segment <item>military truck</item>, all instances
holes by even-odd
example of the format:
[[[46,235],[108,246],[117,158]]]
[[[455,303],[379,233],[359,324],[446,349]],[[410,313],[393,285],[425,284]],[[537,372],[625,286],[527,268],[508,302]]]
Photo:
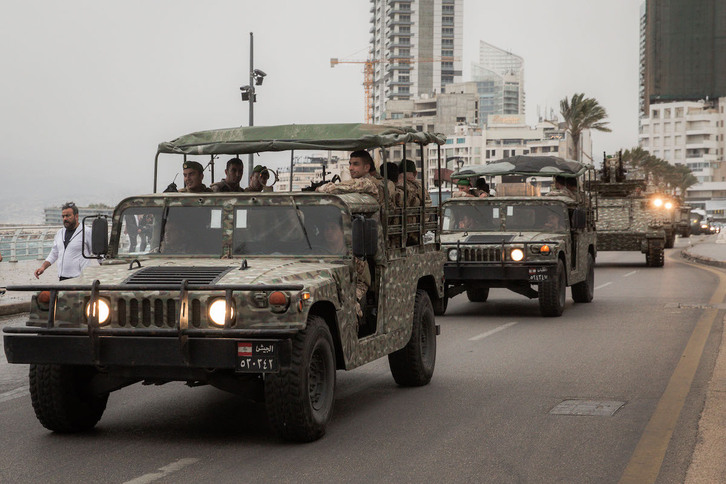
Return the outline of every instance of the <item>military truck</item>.
[[[206,384],[265,402],[271,426],[284,440],[313,441],[324,434],[333,409],[336,370],[350,370],[387,355],[394,381],[403,386],[427,385],[435,369],[437,328],[432,306],[443,298],[443,254],[440,250],[437,210],[429,207],[409,208],[404,219],[400,208],[392,213],[369,194],[351,193],[337,195],[312,192],[254,193],[164,193],[129,197],[119,203],[113,214],[109,242],[107,223],[102,217],[83,221],[92,226],[93,257],[100,258],[100,265],[88,267],[80,278],[57,283],[9,288],[34,293],[26,326],[4,328],[5,351],[9,362],[30,364],[30,391],[36,416],[42,425],[55,432],[80,432],[94,427],[102,416],[111,392],[139,381],[153,385],[180,380],[191,386]],[[269,151],[317,149],[356,150],[411,144],[445,143],[444,136],[385,126],[346,124],[238,128],[193,133],[159,145],[156,164],[160,154],[173,154],[178,164],[194,155],[236,155]],[[148,246],[142,251],[131,251],[124,234],[128,217],[142,218],[150,224]],[[368,266],[372,279],[364,298],[356,297],[357,263]],[[430,234],[418,243],[404,242],[413,230]]]
[[[687,205],[679,204],[675,212],[676,216],[676,233],[680,236],[686,238],[690,237],[691,233],[691,224],[690,215],[691,207]]]
[[[648,195],[644,190],[648,187],[643,179],[627,179],[621,156],[609,158],[605,157],[599,179],[588,182],[587,187],[595,195],[596,219],[598,250],[605,251],[639,251],[645,254],[647,266],[661,268],[664,264],[664,248],[673,246],[675,231],[673,224],[673,205],[660,196],[653,194]]]
[[[592,301],[594,294],[594,269],[597,252],[595,225],[589,197],[580,188],[575,194],[557,196],[500,196],[481,198],[452,198],[443,203],[441,247],[448,254],[444,271],[447,299],[465,291],[470,302],[484,302],[488,300],[490,288],[505,288],[529,298],[538,298],[540,313],[544,316],[560,316],[565,308],[567,287],[571,285],[573,301],[585,303]],[[537,156],[514,156],[487,165],[470,167],[452,176],[459,178],[473,178],[481,176],[545,176],[558,175],[575,178],[586,176],[589,171],[584,164],[555,157]]]

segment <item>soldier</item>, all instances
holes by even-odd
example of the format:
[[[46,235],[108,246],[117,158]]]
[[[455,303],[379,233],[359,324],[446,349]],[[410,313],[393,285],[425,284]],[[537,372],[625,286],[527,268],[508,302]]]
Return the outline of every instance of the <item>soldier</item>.
[[[210,192],[213,191],[202,183],[203,177],[203,168],[201,164],[195,161],[188,161],[183,164],[184,187],[178,191],[181,193],[199,193]]]
[[[478,197],[483,198],[490,197],[491,195],[489,186],[484,178],[479,178],[476,182],[476,188],[474,191],[474,195]]]
[[[214,192],[242,192],[245,190],[240,186],[240,182],[244,173],[244,164],[242,160],[238,158],[232,158],[227,161],[225,172],[226,177],[224,179],[212,184],[210,187]]]
[[[379,191],[376,180],[371,174],[371,169],[374,165],[373,159],[367,151],[361,150],[351,153],[349,163],[350,180],[346,180],[339,183],[327,183],[317,188],[317,192],[336,194],[345,193],[366,193],[375,197],[382,206],[383,198]]]
[[[272,191],[272,187],[267,187],[266,185],[270,175],[268,169],[263,165],[258,165],[254,167],[254,168],[249,180],[249,187],[244,191],[251,192],[255,192]]]
[[[396,184],[389,179],[385,180],[387,186],[387,202],[386,206],[389,211],[394,209],[396,205],[395,201],[396,199]],[[376,170],[374,165],[371,165],[370,175],[375,179],[380,196],[379,203],[382,201],[386,194],[384,190],[384,178]],[[388,175],[390,179],[390,169]]]
[[[554,181],[554,187],[545,196],[557,196],[569,198],[576,201],[576,195],[569,190],[566,185],[566,178],[560,175],[556,175]]]
[[[354,258],[357,279],[356,286],[356,300],[355,305],[356,313],[360,321],[363,316],[361,302],[364,302],[366,294],[371,283],[371,273],[367,262],[358,258]],[[344,236],[341,225],[336,221],[330,220],[324,225],[323,235],[328,245],[329,251],[334,254],[344,254],[346,251]]]
[[[469,197],[475,197],[475,195],[471,193],[470,188],[470,183],[468,179],[459,179],[457,182],[457,191],[452,194],[452,198]]]

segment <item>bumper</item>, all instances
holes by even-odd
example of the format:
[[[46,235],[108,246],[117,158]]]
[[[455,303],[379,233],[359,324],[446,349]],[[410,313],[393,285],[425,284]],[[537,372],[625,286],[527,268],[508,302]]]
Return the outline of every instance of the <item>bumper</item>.
[[[446,263],[444,269],[446,284],[453,284],[471,282],[489,283],[494,288],[498,282],[523,282],[534,284],[551,280],[556,274],[557,266],[553,264],[512,264],[504,265],[500,263],[492,264],[465,262],[467,263]]]
[[[240,367],[240,347],[250,348],[251,357],[275,357],[275,369],[289,367],[292,344],[289,336],[251,338],[242,336],[210,337],[203,334],[179,334],[175,331],[153,331],[154,335],[129,334],[125,335],[105,335],[98,332],[89,336],[87,331],[80,329],[11,327],[5,328],[3,338],[8,363],[39,364],[90,365],[113,367],[141,368],[145,367],[227,369],[239,372],[255,373],[268,372],[263,369]],[[256,348],[266,348],[265,353],[257,353]],[[274,347],[274,355],[267,353]]]

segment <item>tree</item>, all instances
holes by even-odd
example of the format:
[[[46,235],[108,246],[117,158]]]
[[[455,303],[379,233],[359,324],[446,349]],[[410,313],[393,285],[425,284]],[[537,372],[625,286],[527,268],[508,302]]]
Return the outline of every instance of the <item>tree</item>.
[[[578,161],[581,161],[581,155],[580,138],[583,130],[588,129],[606,132],[611,132],[611,128],[607,127],[608,122],[604,121],[607,117],[607,111],[593,98],[585,98],[584,93],[577,93],[572,96],[571,100],[565,98],[560,101],[560,111],[572,139],[575,152],[574,158]]]

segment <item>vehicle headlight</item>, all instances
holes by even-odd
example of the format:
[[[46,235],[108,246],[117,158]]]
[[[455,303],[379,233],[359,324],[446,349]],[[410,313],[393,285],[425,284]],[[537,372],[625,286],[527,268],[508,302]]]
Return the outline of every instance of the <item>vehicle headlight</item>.
[[[701,227],[703,229],[707,229],[708,227],[708,225],[706,224],[702,224]]]
[[[665,202],[665,208],[669,210],[673,208],[673,203],[669,201],[667,202]]]
[[[86,307],[86,315],[89,321],[93,313],[94,317],[97,311],[99,325],[107,322],[110,316],[110,305],[108,301],[100,297],[93,306],[93,309],[90,300]]]
[[[273,312],[283,312],[287,310],[289,303],[290,299],[284,292],[280,291],[275,291],[269,294],[268,301],[270,307]]]
[[[544,245],[536,245],[530,246],[531,252],[534,254],[548,255],[552,253],[552,248],[548,245],[546,244],[542,244]]]
[[[654,200],[653,198],[653,205],[656,207],[661,207],[663,204],[663,200],[659,198],[655,198]]]
[[[448,252],[448,257],[449,261],[453,261],[453,262],[457,261],[458,257],[458,249],[450,249]]]
[[[219,298],[213,301],[209,308],[208,312],[210,320],[212,323],[218,326],[225,326],[225,321],[226,299]],[[230,308],[230,320],[234,320],[234,307],[233,304]]]
[[[516,248],[511,250],[510,255],[511,259],[515,261],[519,261],[523,260],[524,256],[524,253],[522,249]]]

